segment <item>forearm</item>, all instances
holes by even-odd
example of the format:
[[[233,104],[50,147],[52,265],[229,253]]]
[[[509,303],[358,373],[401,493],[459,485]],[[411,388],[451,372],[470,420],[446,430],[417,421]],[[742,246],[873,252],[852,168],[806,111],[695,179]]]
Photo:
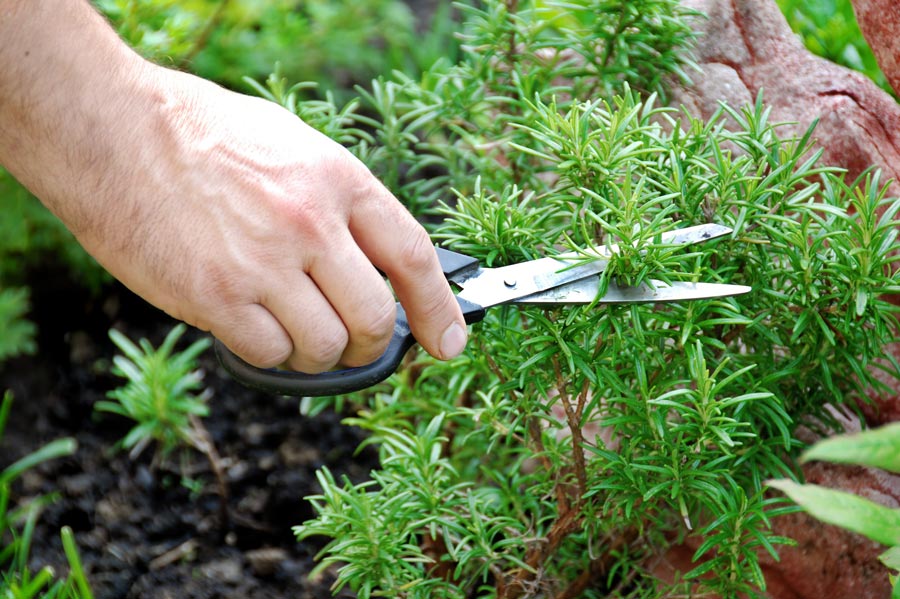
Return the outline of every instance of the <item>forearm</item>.
[[[150,66],[124,44],[86,0],[0,0],[0,163],[33,192],[78,235],[91,236],[100,223],[96,222],[103,211],[84,211],[84,202],[115,204],[115,186],[106,177],[129,171],[115,166],[130,159],[123,150],[140,128],[140,124],[126,121],[148,111],[139,105],[150,101],[146,75]]]
[[[85,0],[0,0],[0,162],[60,217],[87,250],[126,286],[173,316],[210,331],[248,361],[266,367],[286,361],[297,370],[317,372],[337,364],[358,365],[376,359],[384,349],[394,329],[394,299],[374,265],[389,275],[417,339],[433,356],[451,357],[463,349],[465,324],[424,229],[352,154],[274,103],[230,92],[197,77],[152,65],[129,49]]]

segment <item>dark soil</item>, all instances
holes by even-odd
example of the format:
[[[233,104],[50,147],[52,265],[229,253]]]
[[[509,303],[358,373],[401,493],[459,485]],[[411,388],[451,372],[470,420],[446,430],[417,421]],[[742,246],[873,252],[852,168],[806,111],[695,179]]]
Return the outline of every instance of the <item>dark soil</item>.
[[[314,581],[308,577],[324,541],[297,543],[290,528],[314,516],[305,496],[319,492],[314,472],[323,465],[354,480],[364,479],[375,462],[372,452],[355,453],[363,434],[340,423],[340,416],[329,412],[310,420],[299,413],[297,400],[251,392],[231,380],[218,366],[210,349],[201,360],[207,383],[214,391],[210,416],[204,420],[219,452],[228,479],[230,524],[223,529],[219,515],[220,501],[208,459],[194,450],[156,463],[152,446],[133,459],[115,446],[131,427],[130,422],[115,415],[94,413],[93,405],[122,380],[108,374],[109,363],[116,350],[106,333],[113,325],[135,340],[146,336],[156,347],[175,322],[116,285],[98,299],[76,293],[58,274],[41,273],[32,283],[33,319],[40,327],[40,355],[8,361],[0,371],[0,390],[11,389],[16,397],[7,431],[0,443],[0,467],[60,437],[75,437],[79,448],[73,457],[47,463],[25,474],[14,486],[15,500],[56,493],[59,497],[44,509],[35,535],[32,564],[35,569],[48,563],[63,572],[67,568],[58,536],[62,525],[73,527],[90,582],[98,599],[129,598],[328,598],[333,577],[327,572]],[[182,471],[201,485],[194,494],[179,482]],[[181,348],[202,334],[194,330],[182,340]]]

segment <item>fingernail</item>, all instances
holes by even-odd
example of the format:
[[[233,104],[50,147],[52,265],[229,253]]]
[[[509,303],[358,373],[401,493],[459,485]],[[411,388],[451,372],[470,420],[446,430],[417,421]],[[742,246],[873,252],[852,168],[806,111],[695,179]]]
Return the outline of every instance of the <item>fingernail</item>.
[[[447,328],[443,334],[440,343],[440,348],[441,357],[446,360],[453,358],[461,354],[465,347],[467,339],[467,334],[466,329],[456,322]]]

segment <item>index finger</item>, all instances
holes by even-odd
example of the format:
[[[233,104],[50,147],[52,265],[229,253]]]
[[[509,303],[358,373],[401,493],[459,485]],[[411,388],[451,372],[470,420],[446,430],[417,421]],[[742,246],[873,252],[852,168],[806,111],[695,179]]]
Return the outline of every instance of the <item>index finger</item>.
[[[350,230],[358,244],[375,266],[387,274],[401,304],[406,312],[413,335],[423,348],[437,358],[446,360],[459,355],[465,347],[467,334],[464,318],[447,280],[444,275],[434,247],[426,231],[399,202],[381,185],[381,192],[376,197],[361,201],[353,210],[350,221]]]

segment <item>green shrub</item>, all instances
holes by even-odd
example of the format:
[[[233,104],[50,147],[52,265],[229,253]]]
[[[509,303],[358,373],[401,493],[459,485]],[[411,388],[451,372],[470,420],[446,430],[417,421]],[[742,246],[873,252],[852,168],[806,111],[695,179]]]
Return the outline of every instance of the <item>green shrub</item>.
[[[290,78],[316,80],[330,88],[346,86],[398,68],[416,67],[419,60],[427,61],[435,50],[416,36],[414,15],[403,0],[280,0],[261,2],[250,0],[195,0],[191,2],[168,0],[95,0],[95,4],[107,15],[121,36],[131,45],[155,61],[188,68],[193,72],[231,87],[239,87],[244,76],[260,77],[271,71],[277,62]],[[438,28],[439,40],[448,41],[447,31]]]
[[[29,294],[25,273],[30,267],[40,265],[44,260],[51,259],[61,265],[60,272],[70,274],[72,280],[79,281],[85,288],[97,290],[108,277],[99,265],[86,253],[62,224],[7,173],[0,168],[0,204],[4,213],[0,223],[0,363],[13,356],[36,351],[34,324],[28,320]]]
[[[24,318],[28,308],[28,294],[26,289],[22,288],[0,289],[0,363],[9,358],[17,355],[32,353],[36,349],[34,339],[35,329],[34,324]]]
[[[650,276],[747,284],[755,290],[746,296],[663,306],[592,306],[564,309],[494,309],[472,334],[466,355],[445,365],[419,353],[377,390],[341,400],[358,411],[349,421],[372,432],[368,443],[378,446],[382,465],[361,485],[320,472],[321,494],[311,498],[318,516],[295,529],[299,537],[328,536],[320,568],[338,565],[336,589],[348,585],[361,597],[656,597],[695,593],[760,596],[765,587],[758,556],[787,541],[771,532],[770,519],[794,507],[765,495],[764,481],[771,476],[793,476],[793,457],[801,445],[793,433],[801,423],[832,421],[824,407],[828,403],[854,404],[883,387],[872,371],[899,372],[883,348],[897,337],[896,308],[882,297],[900,290],[888,250],[895,243],[900,203],[886,197],[877,172],[846,182],[839,171],[818,164],[807,135],[782,139],[761,98],[752,107],[724,107],[707,121],[659,107],[652,92],[681,72],[690,31],[676,2],[492,2],[464,9],[463,52],[458,64],[439,63],[420,76],[377,80],[348,104],[299,100],[302,88],[273,77],[261,91],[352,148],[419,215],[444,218],[434,235],[449,246],[495,265],[612,242],[635,248],[614,259],[607,275],[633,282]],[[689,253],[666,253],[654,240],[660,230],[708,222],[732,226],[731,238]],[[672,585],[657,581],[648,568],[669,546],[693,534],[701,539],[693,568]],[[308,415],[329,406],[329,400],[303,400]]]
[[[175,352],[175,346],[188,327],[180,323],[171,329],[160,346],[155,350],[147,339],[141,339],[137,345],[117,330],[110,330],[110,337],[123,353],[114,357],[112,373],[127,380],[124,385],[107,393],[108,401],[97,402],[94,407],[97,411],[117,414],[134,421],[134,425],[119,444],[130,451],[130,456],[135,457],[151,443],[156,443],[155,459],[165,459],[172,451],[197,450],[205,456],[216,479],[217,491],[220,497],[220,524],[223,530],[228,529],[228,485],[216,447],[202,420],[210,412],[207,403],[213,392],[203,385],[203,372],[197,368],[197,357],[212,344],[209,338],[199,339],[180,352]],[[201,483],[186,476],[182,473],[181,483],[194,493],[203,488]]]

